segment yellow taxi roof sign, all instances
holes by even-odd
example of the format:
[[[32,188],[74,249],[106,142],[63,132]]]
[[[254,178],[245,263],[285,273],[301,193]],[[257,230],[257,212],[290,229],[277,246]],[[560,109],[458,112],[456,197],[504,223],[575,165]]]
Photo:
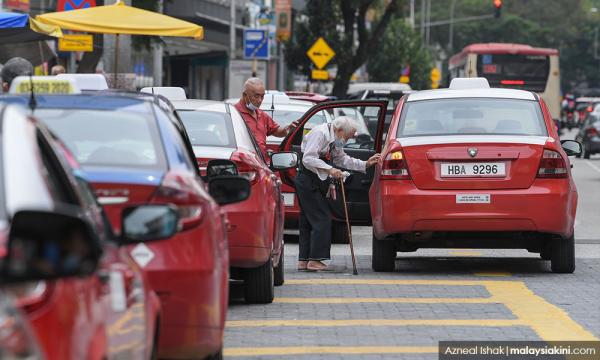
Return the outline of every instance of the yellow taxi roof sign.
[[[19,76],[13,80],[8,94],[27,94],[31,93],[31,86],[33,83],[33,90],[34,94],[45,95],[57,95],[80,94],[81,92],[74,79],[64,78],[59,78],[55,76]]]

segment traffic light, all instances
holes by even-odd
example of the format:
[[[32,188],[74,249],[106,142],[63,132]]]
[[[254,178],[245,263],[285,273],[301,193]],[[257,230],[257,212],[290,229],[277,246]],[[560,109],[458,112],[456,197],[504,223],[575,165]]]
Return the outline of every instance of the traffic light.
[[[500,18],[501,14],[502,4],[503,6],[502,0],[493,0],[494,12],[494,17],[496,18]]]

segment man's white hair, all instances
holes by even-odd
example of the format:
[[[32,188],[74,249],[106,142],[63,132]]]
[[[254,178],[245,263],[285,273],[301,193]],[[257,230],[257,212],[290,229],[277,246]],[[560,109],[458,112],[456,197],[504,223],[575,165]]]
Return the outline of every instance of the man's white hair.
[[[262,86],[264,87],[264,85],[263,81],[259,78],[255,77],[250,77],[252,78],[247,79],[244,84],[243,87],[243,91],[245,92],[247,91],[249,87],[253,87]]]
[[[335,130],[336,129],[341,129],[343,130],[345,134],[350,134],[356,131],[358,128],[353,118],[346,116],[338,116],[333,120],[332,124]]]

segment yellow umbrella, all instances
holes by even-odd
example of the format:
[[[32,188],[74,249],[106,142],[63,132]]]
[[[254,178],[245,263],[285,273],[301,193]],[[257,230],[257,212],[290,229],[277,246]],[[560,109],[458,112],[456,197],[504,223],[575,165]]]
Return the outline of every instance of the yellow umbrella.
[[[117,72],[118,58],[118,34],[190,37],[201,41],[204,36],[204,31],[202,26],[165,15],[125,5],[122,1],[118,1],[115,4],[61,12],[48,13],[36,16],[36,20],[43,24],[57,26],[62,29],[85,32],[108,34],[116,34],[115,77]]]

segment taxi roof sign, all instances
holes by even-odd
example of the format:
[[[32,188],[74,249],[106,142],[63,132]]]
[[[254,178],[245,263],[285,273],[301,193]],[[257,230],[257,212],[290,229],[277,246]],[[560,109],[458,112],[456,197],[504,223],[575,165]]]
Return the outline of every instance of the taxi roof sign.
[[[468,89],[489,89],[490,87],[488,80],[486,78],[478,77],[473,78],[454,78],[451,82],[449,88],[452,89],[461,89],[459,90]]]
[[[31,94],[31,86],[33,83],[33,92],[37,95],[59,95],[80,94],[81,91],[74,80],[72,79],[59,78],[55,76],[17,76],[12,82],[9,92],[9,94]]]
[[[73,80],[74,82],[81,91],[97,91],[106,90],[109,88],[105,76],[101,74],[60,74],[56,76],[58,79],[62,79]]]
[[[172,101],[187,100],[187,97],[184,89],[180,87],[145,87],[140,90],[140,92],[145,93],[156,95],[161,95]]]

